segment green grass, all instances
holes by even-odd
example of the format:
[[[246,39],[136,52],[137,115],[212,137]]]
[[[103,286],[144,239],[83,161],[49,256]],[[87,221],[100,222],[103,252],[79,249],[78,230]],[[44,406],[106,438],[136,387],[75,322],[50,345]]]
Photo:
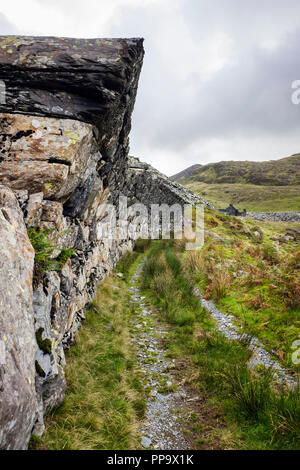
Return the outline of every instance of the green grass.
[[[299,246],[296,242],[282,243],[276,243],[276,239],[280,239],[285,233],[286,224],[262,223],[257,227],[257,222],[249,220],[243,220],[219,214],[212,210],[207,210],[205,217],[206,229],[222,236],[223,242],[207,236],[203,249],[199,253],[188,252],[185,259],[185,267],[190,274],[191,281],[196,284],[207,298],[214,300],[221,310],[236,317],[236,321],[247,332],[261,339],[267,350],[275,352],[279,361],[294,372],[299,372],[299,366],[292,363],[292,343],[300,337],[300,251]]]
[[[259,162],[247,161],[226,161],[204,165],[191,171],[187,177],[181,178],[177,181],[210,202],[217,208],[225,208],[231,203],[241,209],[245,209],[249,212],[300,211],[300,153],[293,156],[274,161]]]
[[[34,229],[28,229],[28,235],[35,252],[33,283],[35,288],[42,280],[44,274],[48,271],[57,271],[61,269],[73,255],[74,251],[73,249],[59,248],[59,255],[55,257],[55,253],[58,249],[58,247],[52,244],[49,238],[53,230],[49,229],[38,231]]]
[[[149,247],[151,243],[151,240],[146,240],[138,239],[135,244],[134,251],[125,253],[116,266],[115,271],[123,274],[125,280],[128,280],[132,272],[132,268],[136,265],[136,260],[140,259],[140,255],[146,252]]]
[[[139,448],[138,429],[138,423],[143,417],[145,409],[145,397],[139,376],[136,370],[136,364],[130,341],[129,330],[129,323],[132,313],[128,300],[126,283],[122,280],[111,277],[100,284],[97,295],[87,312],[86,319],[78,336],[77,344],[67,352],[67,364],[66,369],[67,389],[65,399],[61,407],[51,412],[46,420],[46,431],[40,442],[31,444],[44,449],[101,450],[127,450]]]
[[[171,242],[156,242],[148,255],[142,274],[142,286],[145,293],[158,310],[161,321],[167,321],[171,326],[166,344],[169,356],[181,360],[185,357],[185,378],[190,379],[189,383],[200,396],[204,397],[205,407],[215,407],[223,416],[226,424],[210,431],[210,440],[219,439],[222,448],[257,449],[299,449],[300,411],[300,398],[298,389],[294,392],[276,391],[273,385],[272,373],[264,369],[254,372],[249,370],[247,363],[251,354],[246,345],[236,341],[229,341],[218,333],[211,318],[201,307],[192,290],[192,286],[182,275],[186,255],[181,253],[182,247],[172,240]],[[202,427],[194,427],[194,433],[202,447],[208,445],[203,438]]]
[[[300,185],[300,153],[292,156],[280,159],[261,162],[249,161],[223,161],[216,163],[212,163],[204,165],[194,170],[188,177],[177,180],[181,183],[194,182],[203,182],[209,184],[249,184],[267,186],[277,186]]]
[[[184,252],[184,242],[176,240],[153,242],[149,249],[149,242],[138,241],[137,252],[125,255],[115,270],[124,274],[122,280],[112,276],[100,285],[98,293],[88,312],[76,345],[67,354],[66,374],[68,387],[64,404],[48,416],[46,433],[40,441],[31,443],[32,447],[52,449],[136,449],[139,445],[137,428],[145,410],[145,398],[130,341],[130,320],[132,313],[127,294],[128,281],[146,251],[146,257],[142,272],[141,286],[147,298],[156,308],[159,321],[170,324],[165,344],[168,356],[185,363],[180,373],[195,393],[201,396],[202,412],[213,415],[215,411],[222,416],[221,424],[214,421],[202,422],[198,409],[192,430],[185,431],[194,435],[196,448],[276,449],[299,449],[300,409],[299,391],[289,392],[275,388],[271,372],[262,368],[253,372],[248,369],[247,364],[251,354],[245,342],[229,341],[219,334],[209,314],[203,309],[193,291],[193,286],[197,285],[207,298],[212,298],[223,311],[234,315],[237,323],[249,333],[259,337],[269,350],[275,349],[281,362],[297,372],[300,367],[291,364],[291,345],[300,334],[299,313],[299,245],[293,242],[277,245],[273,238],[283,235],[285,225],[257,222],[229,217],[209,209],[205,213],[205,228],[211,233],[206,238],[205,247],[199,252]],[[221,237],[222,241],[213,237],[211,231]],[[161,384],[161,392],[167,392],[165,384]]]
[[[261,212],[300,211],[300,186],[269,186],[237,183],[227,184],[222,183],[218,184],[209,184],[201,182],[185,180],[182,184],[212,204],[217,208],[225,208],[231,203],[241,210],[245,208],[248,212]]]

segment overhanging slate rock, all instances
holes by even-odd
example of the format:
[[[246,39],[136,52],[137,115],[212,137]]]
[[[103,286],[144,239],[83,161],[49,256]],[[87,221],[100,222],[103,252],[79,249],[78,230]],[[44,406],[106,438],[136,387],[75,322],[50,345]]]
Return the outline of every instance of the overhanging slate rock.
[[[144,52],[142,39],[79,39],[43,37],[0,36],[0,80],[4,81],[6,90],[5,103],[0,105],[0,112],[20,113],[43,116],[76,119],[96,125],[99,130],[99,140],[104,154],[113,155],[119,144],[125,145],[130,128],[130,118],[134,104]]]

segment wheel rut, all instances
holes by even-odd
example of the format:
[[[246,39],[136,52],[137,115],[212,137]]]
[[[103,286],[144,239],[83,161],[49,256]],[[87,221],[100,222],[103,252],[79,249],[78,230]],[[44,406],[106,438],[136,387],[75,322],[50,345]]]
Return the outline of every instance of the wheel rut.
[[[187,391],[180,385],[176,386],[174,375],[175,363],[167,357],[163,345],[165,339],[168,332],[167,327],[163,324],[158,322],[155,312],[147,305],[139,287],[139,279],[142,266],[141,264],[131,279],[129,290],[131,306],[134,306],[135,312],[131,327],[132,331],[132,340],[136,349],[138,363],[144,377],[143,381],[148,395],[145,419],[141,427],[141,444],[145,449],[166,450],[186,450],[190,448],[190,444],[183,431],[186,414],[183,403],[190,398]]]

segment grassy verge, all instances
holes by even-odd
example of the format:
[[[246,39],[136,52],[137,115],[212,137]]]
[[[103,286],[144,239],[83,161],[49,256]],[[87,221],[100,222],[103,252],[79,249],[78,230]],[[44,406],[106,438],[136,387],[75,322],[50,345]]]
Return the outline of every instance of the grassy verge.
[[[297,241],[285,241],[285,232],[287,224],[275,223],[258,223],[251,220],[234,218],[223,215],[208,209],[205,216],[205,227],[207,231],[204,248],[200,251],[186,253],[185,260],[185,268],[189,273],[191,281],[200,288],[206,298],[211,299],[226,313],[234,315],[238,324],[244,328],[246,332],[260,338],[268,350],[276,354],[279,361],[293,373],[299,373],[299,366],[292,363],[292,343],[300,338],[300,247]]]
[[[66,380],[68,385],[64,404],[58,409],[54,410],[46,419],[46,431],[37,447],[41,449],[66,449],[81,450],[85,449],[98,450],[122,450],[139,448],[139,444],[137,428],[139,420],[143,417],[145,406],[144,393],[135,369],[136,365],[129,335],[129,322],[132,314],[127,295],[127,287],[125,282],[113,276],[100,283],[97,295],[87,312],[86,319],[78,336],[77,344],[67,352]],[[127,264],[127,271],[132,266],[132,262],[137,260],[135,255],[131,255],[131,262]]]
[[[246,344],[227,340],[216,331],[210,317],[201,307],[197,298],[193,295],[192,286],[182,275],[184,268],[182,261],[182,244],[175,241],[171,242],[161,241],[154,244],[145,262],[142,274],[142,286],[146,294],[158,310],[162,320],[172,324],[166,345],[170,356],[180,361],[185,360],[184,374],[189,384],[201,398],[203,408],[192,416],[195,444],[203,448],[211,448],[211,442],[218,436],[222,448],[259,449],[299,449],[300,409],[299,391],[289,392],[275,389],[270,371],[260,369],[251,373],[246,364],[251,354]],[[209,407],[213,407],[224,418],[224,425],[206,429],[200,414]]]

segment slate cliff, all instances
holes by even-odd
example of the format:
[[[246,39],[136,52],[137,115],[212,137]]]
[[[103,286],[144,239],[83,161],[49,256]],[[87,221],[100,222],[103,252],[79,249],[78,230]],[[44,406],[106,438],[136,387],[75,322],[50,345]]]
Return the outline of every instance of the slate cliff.
[[[75,334],[84,316],[84,308],[94,295],[99,281],[109,273],[123,253],[133,248],[134,240],[128,235],[111,240],[103,238],[99,226],[105,215],[103,203],[117,203],[120,194],[126,195],[130,202],[182,204],[202,201],[191,192],[172,182],[149,166],[128,157],[131,120],[144,53],[142,39],[92,39],[41,38],[8,36],[0,38],[0,80],[5,86],[5,100],[0,100],[0,188],[0,449],[26,449],[32,432],[40,435],[44,429],[43,417],[46,412],[63,401],[66,385],[63,368],[65,364],[64,350],[73,343]],[[43,272],[33,279],[35,273],[34,260],[35,255],[27,234],[28,229],[38,232],[47,229],[57,257],[64,250],[72,250],[72,256],[61,269]]]

